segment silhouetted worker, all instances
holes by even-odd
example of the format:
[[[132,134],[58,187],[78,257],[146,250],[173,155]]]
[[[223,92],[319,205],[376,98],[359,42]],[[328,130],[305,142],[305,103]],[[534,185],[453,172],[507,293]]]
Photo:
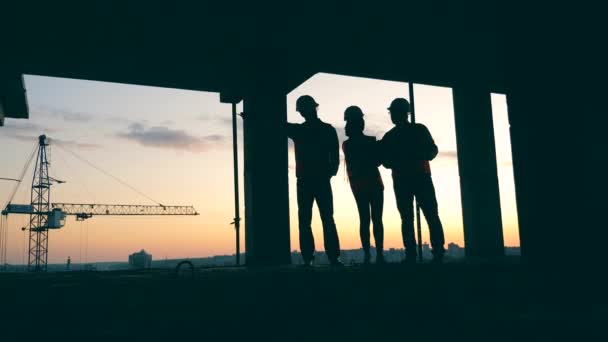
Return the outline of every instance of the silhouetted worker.
[[[294,142],[296,163],[297,193],[300,246],[305,265],[310,266],[314,259],[315,246],[311,226],[313,202],[316,201],[322,222],[325,250],[331,265],[336,266],[342,265],[339,259],[340,251],[339,240],[333,216],[333,197],[330,179],[337,174],[339,163],[339,144],[336,131],[331,125],[323,122],[318,118],[317,111],[318,105],[311,96],[305,95],[298,98],[296,104],[296,110],[304,117],[305,122],[301,124],[288,124],[287,131],[289,136]]]
[[[364,253],[364,263],[369,264],[371,259],[370,248],[370,210],[373,224],[373,230],[377,253],[376,263],[384,263],[383,246],[384,229],[382,220],[384,187],[378,168],[381,161],[379,154],[378,143],[375,137],[364,135],[363,131],[365,127],[364,114],[358,106],[351,106],[344,111],[345,127],[345,133],[349,137],[342,146],[345,158],[348,176],[351,189],[355,198],[359,215],[360,227],[360,236]]]
[[[388,109],[393,123],[395,127],[385,134],[380,143],[382,152],[382,164],[392,170],[395,195],[402,222],[402,236],[406,251],[406,258],[403,262],[415,262],[417,254],[414,227],[413,197],[415,196],[423,212],[429,227],[434,262],[441,262],[445,253],[443,228],[438,213],[438,208],[429,161],[436,157],[438,150],[428,129],[423,124],[411,124],[408,120],[410,105],[406,99],[402,98],[394,99]]]

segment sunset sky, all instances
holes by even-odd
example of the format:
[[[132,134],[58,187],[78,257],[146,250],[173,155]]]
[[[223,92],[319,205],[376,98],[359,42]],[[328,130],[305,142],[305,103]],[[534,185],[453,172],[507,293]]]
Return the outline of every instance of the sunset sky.
[[[195,257],[234,253],[234,231],[230,223],[234,217],[232,166],[230,105],[219,103],[219,94],[171,89],[25,75],[25,81],[30,110],[30,120],[7,119],[4,127],[0,128],[0,177],[14,178],[18,176],[39,135],[44,134],[164,205],[193,205],[201,215],[193,217],[95,217],[84,222],[76,222],[71,216],[63,229],[49,232],[49,263],[62,263],[70,256],[73,262],[126,261],[128,255],[141,249],[149,251],[155,259]],[[336,127],[340,140],[344,139],[343,110],[350,105],[359,105],[366,114],[366,133],[380,138],[392,126],[386,107],[394,97],[408,97],[408,84],[402,83],[318,73],[288,95],[288,119],[293,122],[303,121],[294,108],[297,96],[311,94],[319,104],[320,118]],[[430,128],[441,154],[431,163],[441,216],[446,232],[446,241],[463,245],[463,231],[451,89],[415,84],[417,120]],[[155,204],[60,149],[51,145],[51,176],[68,182],[53,187],[51,202],[127,204]],[[495,129],[505,244],[517,247],[519,242],[505,96],[493,94],[492,99]],[[335,215],[342,249],[360,248],[356,207],[342,164],[337,177],[333,177]],[[385,187],[385,248],[402,248],[398,216],[389,171],[381,169]],[[24,236],[20,228],[26,224],[27,217],[14,215],[9,217],[8,263],[27,262]],[[290,187],[291,249],[298,251],[297,212],[293,153],[290,149]],[[29,203],[32,168],[12,203]],[[0,206],[4,207],[14,184],[0,181]],[[315,209],[313,228],[318,248],[323,247],[320,220]],[[240,156],[242,160],[242,127],[239,122]],[[424,240],[429,241],[425,225]]]

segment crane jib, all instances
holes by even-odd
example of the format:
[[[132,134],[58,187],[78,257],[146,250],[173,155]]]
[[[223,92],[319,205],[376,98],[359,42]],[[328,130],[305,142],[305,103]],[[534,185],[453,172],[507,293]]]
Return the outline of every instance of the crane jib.
[[[93,215],[98,216],[118,216],[125,215],[142,216],[146,215],[155,216],[178,216],[199,215],[193,206],[167,206],[145,205],[128,205],[106,204],[85,204],[63,203],[51,203],[52,210],[46,213],[46,215],[58,210],[67,215],[74,215],[80,220],[91,218]],[[33,205],[15,204],[9,204],[2,212],[3,215],[14,214],[44,214],[37,211]]]
[[[144,215],[157,216],[176,216],[199,215],[193,206],[171,206],[149,205],[129,205],[107,204],[85,204],[63,203],[54,203],[50,206],[55,209],[60,209],[68,215],[75,215],[81,218],[90,218],[84,216],[103,215],[114,216],[129,215],[140,216]]]

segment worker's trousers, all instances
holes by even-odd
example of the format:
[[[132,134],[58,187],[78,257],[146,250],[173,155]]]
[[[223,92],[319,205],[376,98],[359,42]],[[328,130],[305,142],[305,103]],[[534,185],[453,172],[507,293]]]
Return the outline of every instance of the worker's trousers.
[[[353,191],[357,206],[360,224],[360,237],[363,249],[366,254],[369,254],[370,250],[370,217],[373,224],[373,233],[375,241],[377,253],[382,254],[383,249],[384,229],[382,220],[384,193],[382,188],[378,187],[378,189],[373,190],[365,189],[365,191]]]
[[[330,178],[312,179],[298,178],[297,183],[297,194],[298,210],[300,247],[302,255],[305,261],[312,261],[314,257],[315,245],[314,239],[311,227],[313,204],[316,201],[318,207],[323,228],[324,244],[325,250],[329,260],[333,261],[337,260],[340,254],[340,249],[339,240],[336,227],[333,216],[333,196],[331,187]]]
[[[413,201],[415,197],[421,208],[429,227],[431,247],[434,255],[441,255],[445,252],[443,227],[438,214],[438,206],[434,187],[432,177],[426,174],[412,175],[397,175],[393,174],[393,182],[397,205],[402,221],[401,225],[403,242],[406,249],[406,254],[408,258],[417,256],[416,247],[416,239],[414,227],[414,214]]]

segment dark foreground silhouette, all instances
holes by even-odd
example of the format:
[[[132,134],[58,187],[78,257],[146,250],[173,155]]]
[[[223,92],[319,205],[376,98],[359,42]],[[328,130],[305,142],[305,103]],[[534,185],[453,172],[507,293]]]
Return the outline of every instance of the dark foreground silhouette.
[[[355,105],[345,109],[344,118],[346,122],[345,133],[350,138],[343,142],[343,149],[350,186],[356,201],[360,225],[360,237],[365,255],[364,263],[369,264],[371,259],[370,246],[370,217],[373,224],[373,231],[377,252],[376,263],[384,263],[383,248],[384,230],[382,218],[384,199],[384,186],[378,168],[380,163],[378,143],[374,137],[364,135],[363,131],[365,126],[362,110]]]
[[[404,261],[415,262],[417,254],[414,227],[414,217],[413,202],[415,197],[423,212],[429,227],[431,244],[433,249],[434,261],[440,262],[445,252],[443,227],[438,214],[438,206],[431,174],[429,161],[435,158],[438,153],[438,149],[428,129],[423,124],[412,124],[407,120],[410,113],[410,104],[406,99],[398,98],[393,101],[388,109],[395,127],[385,134],[380,142],[382,157],[382,162],[385,167],[392,169],[392,173],[395,195],[402,222],[402,236],[406,251],[406,257]]]
[[[339,260],[340,248],[338,235],[333,215],[333,197],[330,180],[337,173],[339,165],[339,144],[336,131],[331,125],[323,122],[318,118],[317,109],[318,105],[312,97],[304,95],[297,99],[296,109],[305,119],[304,124],[288,124],[287,128],[288,136],[293,140],[295,148],[297,187],[297,198],[300,248],[306,265],[310,265],[314,259],[315,244],[311,226],[313,204],[316,200],[322,223],[325,249],[331,264],[336,265],[342,264]]]

